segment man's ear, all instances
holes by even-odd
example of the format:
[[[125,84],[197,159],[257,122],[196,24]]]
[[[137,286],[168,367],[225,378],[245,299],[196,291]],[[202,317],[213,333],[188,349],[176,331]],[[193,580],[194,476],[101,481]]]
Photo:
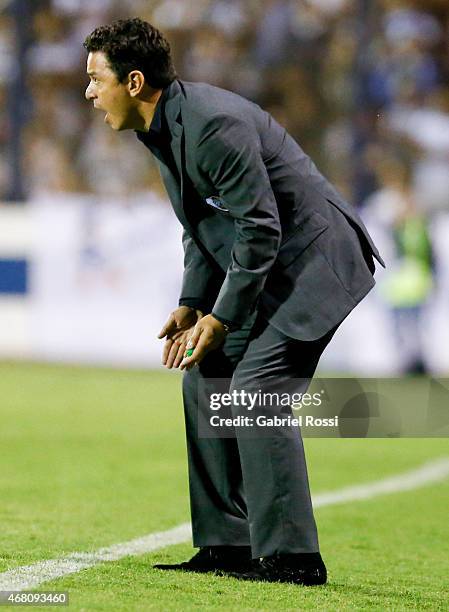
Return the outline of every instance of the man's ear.
[[[128,91],[131,97],[137,96],[142,90],[144,86],[145,82],[145,78],[142,72],[138,70],[133,70],[135,71],[130,72],[128,76],[128,81],[127,85]]]

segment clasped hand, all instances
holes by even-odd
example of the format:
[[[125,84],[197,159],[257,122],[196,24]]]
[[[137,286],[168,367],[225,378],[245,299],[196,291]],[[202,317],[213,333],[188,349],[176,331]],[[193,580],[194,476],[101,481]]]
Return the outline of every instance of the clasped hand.
[[[222,323],[209,314],[205,316],[198,310],[185,306],[181,306],[172,312],[158,336],[159,339],[166,338],[162,358],[162,364],[169,368],[191,369],[195,365],[199,364],[208,352],[217,348],[223,343],[226,336],[226,331]],[[188,348],[193,348],[193,353],[188,358],[185,354]]]

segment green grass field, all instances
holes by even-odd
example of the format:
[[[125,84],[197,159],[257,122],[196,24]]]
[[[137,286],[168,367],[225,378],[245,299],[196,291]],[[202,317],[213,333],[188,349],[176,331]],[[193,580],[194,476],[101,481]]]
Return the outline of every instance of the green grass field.
[[[173,527],[189,519],[186,463],[179,374],[175,372],[121,371],[3,363],[0,367],[0,573],[16,567],[78,551],[89,551]],[[325,587],[305,588],[289,585],[245,583],[229,578],[152,570],[154,562],[184,560],[194,552],[189,544],[176,545],[150,554],[102,564],[40,586],[46,590],[69,590],[71,610],[186,610],[191,609],[256,610],[362,610],[448,610],[447,596],[449,525],[449,479],[426,487],[367,500],[324,507],[316,510],[323,556],[329,569],[329,582]],[[410,470],[431,459],[449,455],[447,439],[399,439],[367,440],[307,439],[306,446],[312,491],[316,494]],[[409,383],[404,380],[404,402],[409,392]]]

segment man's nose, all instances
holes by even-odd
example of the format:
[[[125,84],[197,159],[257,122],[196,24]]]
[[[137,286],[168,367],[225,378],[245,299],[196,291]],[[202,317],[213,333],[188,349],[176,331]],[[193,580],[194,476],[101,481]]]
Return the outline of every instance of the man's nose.
[[[86,89],[85,93],[85,97],[87,100],[91,100],[94,96],[93,92],[92,92],[90,84],[89,84]]]

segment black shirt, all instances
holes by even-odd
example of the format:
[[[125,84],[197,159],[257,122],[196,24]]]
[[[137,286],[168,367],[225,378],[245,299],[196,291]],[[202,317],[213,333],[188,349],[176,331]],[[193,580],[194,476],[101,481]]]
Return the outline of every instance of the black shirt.
[[[154,115],[148,132],[135,130],[137,137],[160,161],[166,165],[175,177],[180,184],[180,178],[178,169],[170,146],[171,136],[165,116],[164,110],[169,88],[164,88],[157,103]]]

